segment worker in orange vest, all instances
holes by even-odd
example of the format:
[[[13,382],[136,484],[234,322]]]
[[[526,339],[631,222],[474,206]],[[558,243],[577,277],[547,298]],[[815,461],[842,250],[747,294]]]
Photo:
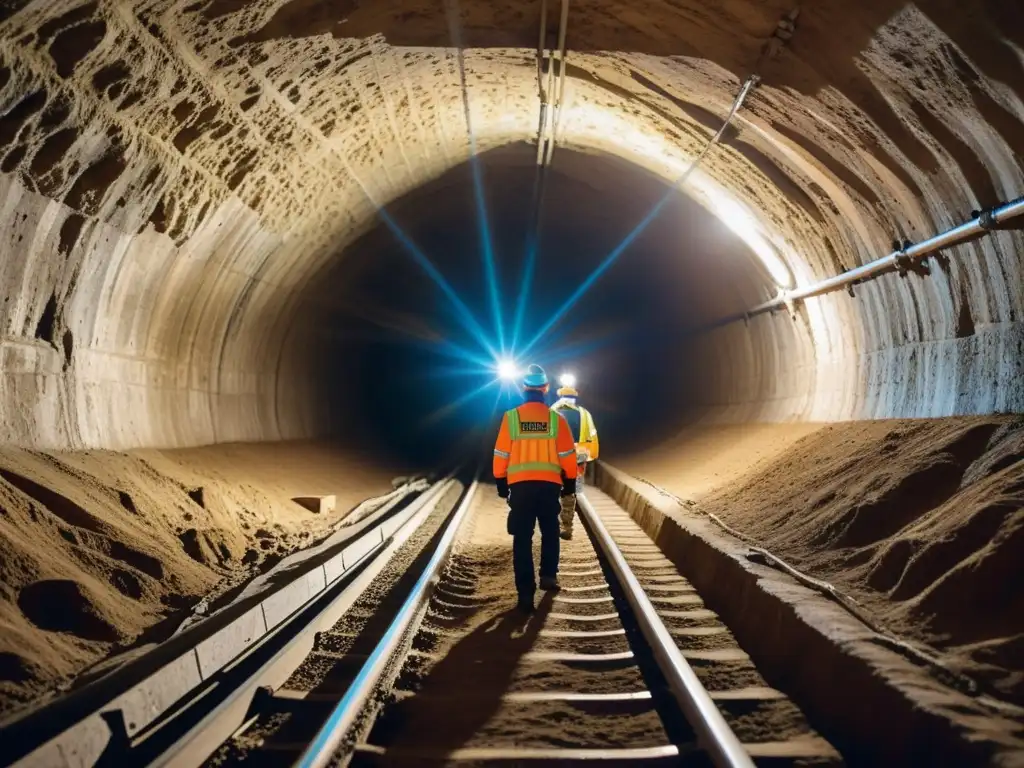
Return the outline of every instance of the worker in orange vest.
[[[503,415],[494,450],[493,471],[499,496],[509,500],[508,531],[513,537],[513,564],[519,609],[527,614],[533,611],[536,586],[532,543],[535,526],[539,524],[541,535],[540,588],[549,592],[560,589],[557,578],[560,545],[559,532],[560,497],[575,495],[577,469],[575,441],[565,418],[549,408],[544,400],[550,384],[541,366],[531,365],[523,381],[525,403]]]

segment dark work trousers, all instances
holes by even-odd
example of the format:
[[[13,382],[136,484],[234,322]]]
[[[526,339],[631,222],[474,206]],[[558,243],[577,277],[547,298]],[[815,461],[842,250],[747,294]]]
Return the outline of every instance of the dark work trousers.
[[[517,591],[521,597],[532,598],[536,589],[536,582],[534,574],[533,539],[535,525],[539,524],[541,535],[541,559],[539,573],[541,577],[553,577],[557,575],[560,548],[559,523],[561,485],[542,481],[523,481],[510,485],[508,531],[513,537],[513,566]]]

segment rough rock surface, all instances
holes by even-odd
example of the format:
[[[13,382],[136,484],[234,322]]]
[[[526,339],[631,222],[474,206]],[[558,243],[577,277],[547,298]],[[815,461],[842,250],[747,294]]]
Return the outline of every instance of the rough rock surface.
[[[21,444],[118,448],[301,436],[327,428],[305,372],[319,349],[315,337],[289,342],[315,278],[374,218],[375,209],[465,160],[470,153],[534,138],[538,112],[535,50],[541,3],[457,2],[316,3],[311,0],[16,1],[5,4],[0,19],[0,197],[9,226],[1,260],[3,437]],[[764,79],[687,191],[737,226],[736,204],[756,213],[748,244],[766,243],[800,284],[889,252],[893,239],[919,239],[961,221],[971,210],[1024,194],[1023,10],[1013,1],[824,0],[801,8],[793,38],[773,56],[763,54],[791,2],[743,0],[711,8],[704,2],[582,0],[571,5],[565,95],[557,130],[561,146],[614,154],[671,181],[719,127],[744,77],[755,71]],[[1024,409],[1021,236],[1006,231],[933,262],[931,277],[884,278],[860,288],[854,301],[842,293],[810,303],[792,321],[784,313],[710,333],[697,345],[703,400],[716,420],[929,416]],[[772,293],[764,269],[752,265],[707,318],[741,310]]]
[[[757,445],[772,445],[771,431],[780,431],[773,453],[757,455],[736,438],[736,461],[722,461],[710,471],[684,469],[691,446],[707,445],[712,438],[703,433],[681,438],[676,450],[663,450],[660,460],[639,457],[623,462],[623,467],[684,498],[689,498],[759,544],[813,576],[827,580],[862,604],[881,625],[903,637],[931,645],[948,664],[978,679],[990,694],[1024,706],[1024,586],[1019,577],[1024,549],[1024,423],[1017,417],[929,420],[888,420],[822,426],[794,441],[785,427],[762,427]]]
[[[142,501],[116,477],[167,485],[123,454],[53,454],[53,450],[167,448],[236,441],[304,438],[337,431],[359,415],[361,399],[324,387],[318,374],[325,359],[354,372],[345,339],[318,324],[324,276],[345,280],[344,264],[376,255],[361,237],[379,224],[378,207],[414,195],[415,226],[454,219],[456,194],[413,195],[480,153],[535,140],[538,122],[536,44],[541,1],[96,0],[7,0],[0,4],[0,210],[7,225],[0,240],[0,443],[33,452],[5,452],[2,504],[3,675],[33,685],[70,672],[161,616],[160,597],[200,594],[233,569],[217,561],[264,551],[227,520],[214,540],[183,519],[196,501],[167,486],[171,506]],[[823,0],[802,4],[792,39],[780,46],[776,26],[796,8],[793,0],[576,0],[570,6],[565,91],[556,129],[563,174],[605,194],[604,206],[565,214],[617,239],[637,223],[630,201],[652,175],[670,184],[719,128],[747,75],[762,79],[685,191],[737,234],[720,259],[743,264],[740,271],[703,259],[692,270],[690,323],[745,310],[778,290],[771,278],[803,285],[890,252],[894,241],[921,239],[966,219],[972,211],[1024,195],[1024,5],[1014,0]],[[781,312],[685,339],[685,327],[622,316],[661,342],[664,391],[684,393],[664,405],[710,423],[928,417],[1024,411],[1024,239],[1019,231],[1003,231],[930,260],[928,275],[894,275]],[[840,546],[862,548],[868,559],[835,576],[879,593],[912,588],[894,606],[923,606],[930,583],[913,564],[936,547],[900,529],[869,533]],[[982,532],[1017,541],[991,505],[1013,491],[1005,468],[956,492],[978,516],[948,518],[974,541]],[[791,516],[775,532],[813,564],[800,516]],[[935,625],[956,648],[996,639],[996,627],[983,638]],[[607,165],[578,161],[602,154],[616,157],[630,170],[606,185]],[[877,482],[916,483],[916,464],[902,480],[876,455]],[[659,256],[686,262],[688,235],[666,242]],[[70,608],[59,627],[37,609],[55,598]],[[492,208],[523,204],[518,191],[493,188]],[[993,650],[969,652],[978,664],[1021,645],[1010,637]],[[921,509],[921,536],[946,536],[944,525]],[[558,3],[549,2],[550,27],[557,26]],[[840,495],[824,508],[843,515]],[[994,675],[1008,692],[1020,684]]]

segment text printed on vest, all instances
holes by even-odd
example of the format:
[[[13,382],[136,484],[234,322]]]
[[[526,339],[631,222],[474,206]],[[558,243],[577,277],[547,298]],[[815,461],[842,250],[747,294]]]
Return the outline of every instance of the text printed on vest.
[[[522,421],[520,424],[520,430],[525,433],[544,433],[548,432],[549,428],[548,422],[534,421]]]

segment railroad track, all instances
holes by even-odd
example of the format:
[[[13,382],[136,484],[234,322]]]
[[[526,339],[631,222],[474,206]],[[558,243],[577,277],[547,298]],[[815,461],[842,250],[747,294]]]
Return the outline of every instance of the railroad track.
[[[336,657],[342,667],[361,664],[350,687],[327,690],[321,682],[331,675],[320,673],[316,685],[287,691],[275,707],[293,725],[313,715],[322,724],[311,738],[308,721],[301,736],[287,727],[237,735],[233,750],[211,765],[251,760],[253,764],[385,766],[443,764],[477,765],[566,764],[587,760],[616,765],[843,765],[840,755],[810,728],[798,707],[767,685],[723,625],[703,605],[691,586],[623,510],[598,490],[581,503],[585,527],[563,549],[560,593],[546,593],[532,618],[515,613],[504,503],[471,487],[403,604],[389,612],[396,617],[380,632],[344,626],[324,646],[345,650]],[[369,652],[352,654],[370,633],[377,642]]]
[[[526,618],[516,612],[504,503],[474,482],[465,489],[453,511],[429,509],[441,498],[454,499],[456,484],[446,480],[424,495],[419,509],[394,522],[389,547],[381,533],[379,560],[292,618],[291,625],[261,657],[254,650],[227,664],[215,682],[177,704],[167,715],[123,744],[108,746],[99,760],[22,760],[18,768],[40,765],[279,766],[501,765],[568,764],[590,759],[606,765],[843,765],[838,753],[812,730],[798,708],[763,679],[723,625],[641,529],[608,496],[591,488],[580,503],[584,524],[562,548],[560,593],[540,593],[538,613]]]
[[[333,627],[363,595],[369,597],[382,571],[396,568],[408,551],[421,549],[447,517],[463,487],[451,474],[426,488],[416,482],[367,504],[366,513],[355,523],[342,525],[330,538],[282,562],[278,569],[256,579],[236,599],[147,652],[139,654],[104,675],[0,725],[0,765],[18,768],[89,768],[106,765],[196,765],[243,724],[267,687],[276,689],[310,653],[318,630]]]

